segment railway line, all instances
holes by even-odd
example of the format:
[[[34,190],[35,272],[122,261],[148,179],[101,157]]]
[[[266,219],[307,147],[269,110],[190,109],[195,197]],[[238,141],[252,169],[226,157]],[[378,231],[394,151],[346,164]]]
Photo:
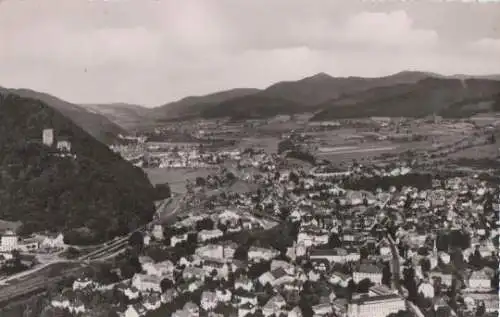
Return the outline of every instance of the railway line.
[[[19,298],[24,297],[31,294],[36,294],[41,293],[46,291],[49,286],[62,281],[67,278],[78,275],[79,271],[82,270],[83,266],[78,266],[70,269],[64,270],[57,275],[58,276],[49,277],[42,275],[33,277],[12,285],[5,286],[0,289],[0,307],[4,306],[10,302]]]
[[[32,273],[18,277],[11,277],[12,282],[0,288],[0,308],[15,300],[33,294],[37,294],[45,292],[49,286],[59,282],[67,278],[78,276],[80,272],[88,263],[92,262],[105,260],[113,257],[122,252],[128,244],[129,237],[134,233],[132,232],[125,236],[117,238],[106,243],[100,248],[82,256],[74,260],[66,260],[52,263]],[[160,216],[171,217],[175,216],[181,209],[182,205],[186,202],[186,196],[178,200],[178,203],[170,210],[166,209],[171,206],[171,199],[165,201],[158,209],[155,219],[151,222],[141,227],[134,231],[144,232],[149,226],[159,220]],[[70,267],[66,269],[58,267],[64,263]]]

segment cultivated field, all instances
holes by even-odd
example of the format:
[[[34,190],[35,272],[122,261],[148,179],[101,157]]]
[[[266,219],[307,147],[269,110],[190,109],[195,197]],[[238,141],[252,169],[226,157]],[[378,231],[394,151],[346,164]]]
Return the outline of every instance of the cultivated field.
[[[270,153],[277,153],[278,148],[278,144],[280,141],[280,139],[276,137],[263,137],[259,138],[244,138],[240,141],[239,146],[239,148],[243,149],[250,148],[257,149],[259,148],[264,150],[265,152]]]
[[[216,169],[204,168],[145,168],[144,170],[148,176],[150,182],[154,185],[164,183],[169,183],[169,184],[173,193],[185,193],[186,189],[185,185],[188,179],[194,182],[198,176],[205,177],[218,171]]]

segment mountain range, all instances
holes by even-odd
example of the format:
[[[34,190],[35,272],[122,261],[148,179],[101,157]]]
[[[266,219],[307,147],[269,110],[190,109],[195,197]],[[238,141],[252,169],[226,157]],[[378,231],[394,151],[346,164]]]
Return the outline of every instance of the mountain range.
[[[325,73],[321,73],[295,81],[284,81],[276,83],[264,89],[240,88],[217,92],[201,96],[192,96],[151,108],[123,103],[105,104],[83,104],[79,105],[65,101],[47,94],[25,89],[10,90],[0,87],[0,91],[12,91],[22,96],[41,100],[59,111],[102,142],[109,143],[116,141],[116,135],[168,122],[200,118],[212,118],[229,117],[233,119],[268,118],[279,114],[314,113],[312,120],[328,120],[352,117],[383,116],[399,116],[418,117],[435,114],[451,117],[462,117],[481,112],[498,111],[498,103],[500,91],[500,75],[477,76],[461,75],[446,76],[430,72],[404,71],[389,76],[379,77],[334,77]]]
[[[295,81],[285,81],[274,84],[264,89],[242,88],[228,90],[202,96],[194,96],[153,108],[142,108],[137,118],[141,118],[143,124],[152,120],[160,123],[198,118],[209,118],[228,117],[235,119],[265,118],[281,114],[289,114],[309,112],[315,113],[312,120],[327,120],[354,117],[383,116],[399,116],[418,117],[435,114],[451,117],[469,116],[479,112],[498,111],[498,102],[500,91],[500,75],[479,76],[461,75],[446,76],[428,72],[404,71],[389,76],[381,77],[334,77],[325,73],[321,73]],[[114,120],[113,115],[107,114],[110,119]]]

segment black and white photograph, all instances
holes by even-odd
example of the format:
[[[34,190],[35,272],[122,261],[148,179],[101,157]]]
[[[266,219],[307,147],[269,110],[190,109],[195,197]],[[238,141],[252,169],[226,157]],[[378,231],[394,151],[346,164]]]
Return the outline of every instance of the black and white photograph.
[[[500,109],[500,1],[397,0],[0,0],[0,317],[499,317]]]

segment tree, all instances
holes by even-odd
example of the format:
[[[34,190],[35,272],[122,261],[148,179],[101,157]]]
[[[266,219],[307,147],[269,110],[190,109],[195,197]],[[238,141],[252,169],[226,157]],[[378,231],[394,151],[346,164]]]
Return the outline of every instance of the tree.
[[[312,305],[311,303],[306,296],[302,296],[301,294],[299,302],[299,305],[298,305],[302,312],[302,316],[305,317],[311,317],[315,314],[314,313],[312,309]]]
[[[339,237],[336,233],[332,233],[329,237],[328,246],[330,248],[334,248],[341,247],[342,245],[341,241],[340,241]]]
[[[206,182],[205,178],[201,177],[196,177],[196,186],[201,187],[205,186],[206,184]]]
[[[238,260],[245,261],[248,259],[248,246],[240,244],[236,249],[233,257]]]
[[[366,247],[364,246],[363,245],[360,249],[360,258],[363,259],[367,259],[369,254],[368,255],[368,251]]]
[[[431,264],[429,259],[427,258],[423,258],[420,260],[420,264],[422,272],[429,272],[431,268]]]
[[[476,316],[481,317],[479,316],[483,316],[486,312],[486,309],[484,301],[480,301],[477,307],[476,312]]]
[[[347,288],[346,299],[351,301],[353,293],[356,292],[357,288],[357,286],[355,282],[351,279],[350,279],[348,283]]]
[[[410,300],[416,300],[417,296],[417,287],[415,279],[415,271],[413,267],[408,267],[410,268],[405,268],[403,271],[403,283],[405,287],[408,291]]]
[[[256,279],[266,272],[270,270],[270,262],[268,261],[264,261],[266,262],[259,262],[254,264],[249,267],[248,272],[248,277],[252,279]]]
[[[142,249],[144,245],[144,239],[143,235],[140,231],[136,231],[132,233],[128,240],[130,246],[137,249],[138,250],[142,250]]]
[[[372,285],[374,285],[369,278],[365,278],[358,283],[357,288],[357,292],[360,293],[368,293],[369,290]]]
[[[289,180],[295,184],[299,184],[299,177],[296,173],[292,172],[290,172],[289,175]]]
[[[495,144],[496,142],[496,138],[494,134],[491,134],[490,139],[489,137],[489,141],[491,144]]]
[[[236,178],[236,177],[232,172],[228,172],[226,175],[227,180],[230,181],[230,182],[235,180]]]
[[[162,292],[166,292],[167,290],[172,288],[174,285],[173,281],[167,278],[165,278],[161,280],[160,285]]]
[[[171,191],[170,187],[168,183],[165,183],[161,184],[157,184],[155,187],[156,196],[156,200],[160,200],[168,198],[172,197],[171,196]]]
[[[281,208],[280,206],[280,217],[282,220],[286,220],[290,214],[291,212],[290,207],[286,206],[282,206]]]
[[[286,151],[293,150],[295,149],[295,147],[292,141],[288,138],[278,143],[278,154],[281,154]]]
[[[206,217],[196,222],[196,229],[197,231],[206,230],[212,230],[214,227],[214,222],[210,217]]]
[[[498,294],[499,290],[499,274],[498,270],[496,270],[493,277],[492,277],[491,281],[491,285],[492,289],[496,291]]]
[[[387,286],[391,286],[391,282],[392,274],[390,269],[389,262],[385,262],[383,267],[382,274],[382,284],[386,285]]]
[[[475,267],[477,268],[481,268],[483,265],[483,259],[480,253],[479,248],[480,247],[476,246],[475,251],[469,257],[469,263]]]
[[[124,261],[121,265],[120,268],[121,274],[123,278],[128,279],[133,278],[134,274],[139,273],[142,271],[142,267],[137,257],[131,257],[128,261]]]

